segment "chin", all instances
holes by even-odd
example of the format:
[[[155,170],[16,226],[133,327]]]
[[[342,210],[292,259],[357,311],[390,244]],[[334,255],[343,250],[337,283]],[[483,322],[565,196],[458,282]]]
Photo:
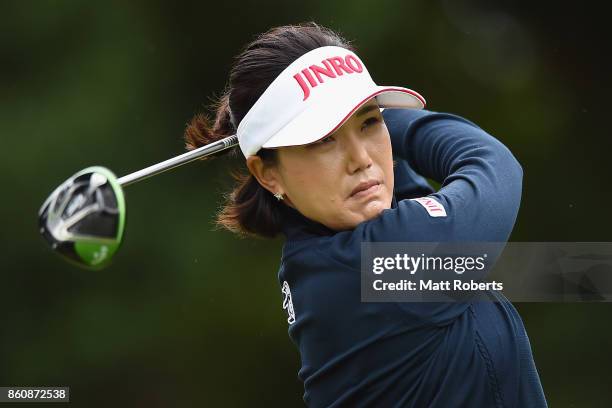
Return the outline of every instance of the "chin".
[[[390,206],[385,204],[382,200],[376,200],[366,204],[362,212],[364,221],[375,218],[381,214],[383,210],[390,208]]]

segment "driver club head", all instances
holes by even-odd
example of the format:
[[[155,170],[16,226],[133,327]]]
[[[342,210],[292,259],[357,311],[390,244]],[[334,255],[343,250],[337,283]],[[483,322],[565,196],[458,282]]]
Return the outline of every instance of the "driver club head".
[[[95,166],[80,171],[56,188],[43,204],[39,211],[39,231],[54,251],[77,265],[90,269],[100,269],[108,265],[121,243],[125,224],[125,201],[123,191],[115,175],[105,167]]]

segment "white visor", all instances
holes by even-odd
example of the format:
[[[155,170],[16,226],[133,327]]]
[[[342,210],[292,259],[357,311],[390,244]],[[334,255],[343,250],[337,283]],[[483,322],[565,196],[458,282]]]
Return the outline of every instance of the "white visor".
[[[360,107],[374,97],[381,108],[404,108],[423,109],[426,101],[419,93],[407,88],[391,86],[378,86],[372,79],[364,64],[355,53],[345,48],[333,46],[325,46],[313,50],[303,55],[288,66],[267,88],[238,125],[237,132],[240,147],[245,157],[253,156],[262,148],[269,148],[309,144],[324,138],[335,131]]]

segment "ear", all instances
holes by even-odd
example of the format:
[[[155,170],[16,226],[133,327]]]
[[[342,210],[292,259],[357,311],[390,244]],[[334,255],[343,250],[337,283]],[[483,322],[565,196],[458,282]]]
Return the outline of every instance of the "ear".
[[[266,166],[259,156],[254,155],[247,157],[246,164],[250,172],[257,180],[261,185],[273,194],[278,193],[285,193],[284,188],[277,170],[275,166]]]

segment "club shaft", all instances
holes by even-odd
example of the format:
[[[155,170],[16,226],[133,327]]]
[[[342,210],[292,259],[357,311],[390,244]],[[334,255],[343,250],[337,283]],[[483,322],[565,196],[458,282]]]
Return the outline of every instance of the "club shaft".
[[[118,179],[118,183],[123,187],[143,180],[150,177],[191,162],[200,158],[214,154],[232,147],[238,145],[238,139],[236,135],[232,135],[201,147],[140,170],[124,176]]]

